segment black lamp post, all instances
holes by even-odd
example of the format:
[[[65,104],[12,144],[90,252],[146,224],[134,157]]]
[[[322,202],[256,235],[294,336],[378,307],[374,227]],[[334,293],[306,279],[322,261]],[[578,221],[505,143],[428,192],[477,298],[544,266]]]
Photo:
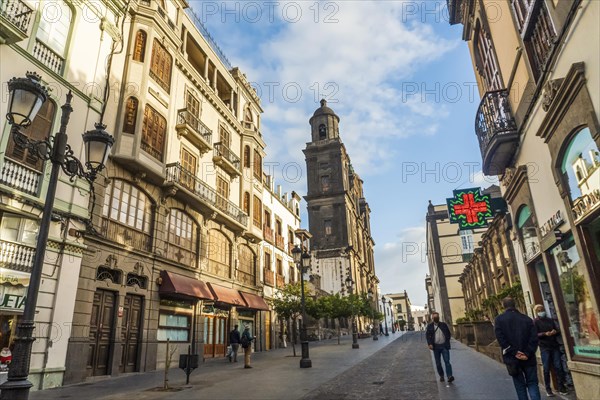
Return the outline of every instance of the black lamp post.
[[[372,323],[373,321],[371,332],[373,341],[374,340],[378,340],[378,335],[379,327],[375,325],[378,321],[373,317]],[[370,303],[371,303],[371,307],[373,307],[373,300],[374,296],[372,288],[370,286],[367,296]]]
[[[312,362],[309,357],[309,345],[306,333],[306,310],[305,303],[304,280],[304,273],[307,272],[310,267],[310,255],[306,252],[302,252],[302,249],[296,245],[292,251],[292,253],[294,260],[301,272],[301,296],[302,318],[302,322],[300,334],[301,338],[301,347],[302,357],[300,361],[300,368],[312,368]]]
[[[388,330],[387,317],[387,311],[386,306],[387,302],[384,295],[383,297],[382,295],[382,301],[384,313],[385,329],[385,336],[389,336]]]
[[[23,315],[17,327],[12,354],[13,358],[9,368],[7,381],[0,386],[0,400],[23,400],[28,398],[30,389],[33,385],[28,380],[32,347],[35,338],[33,337],[35,313],[45,254],[60,169],[73,181],[77,177],[87,179],[93,192],[93,182],[97,175],[104,167],[114,141],[113,137],[104,131],[105,126],[100,123],[95,125],[96,129],[83,134],[86,157],[85,167],[74,155],[72,148],[68,145],[66,131],[72,109],[71,104],[72,95],[70,91],[67,95],[66,103],[61,107],[62,111],[60,129],[53,139],[49,138],[39,141],[30,140],[19,128],[29,127],[48,96],[47,90],[40,84],[41,76],[28,72],[25,78],[13,78],[8,82],[9,94],[8,111],[6,117],[11,127],[11,134],[17,146],[27,150],[39,159],[48,160],[52,163],[50,178],[37,240],[37,243]]]
[[[352,348],[354,349],[358,349],[359,345],[357,340],[358,336],[356,321],[356,316],[354,313],[354,303],[352,309],[353,314],[352,319]],[[350,295],[353,295],[353,290],[354,282],[352,279],[351,275],[348,275],[345,281],[345,283]]]
[[[392,323],[392,333],[395,333],[395,321],[393,315],[393,304],[391,298],[389,301],[390,314]]]

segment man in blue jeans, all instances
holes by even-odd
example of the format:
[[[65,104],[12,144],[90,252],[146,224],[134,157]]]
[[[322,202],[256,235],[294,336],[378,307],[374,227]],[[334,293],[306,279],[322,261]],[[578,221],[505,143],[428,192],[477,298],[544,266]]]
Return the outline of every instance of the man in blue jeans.
[[[508,372],[512,377],[517,394],[519,400],[528,400],[528,393],[530,400],[540,400],[541,396],[539,391],[536,361],[535,355],[538,345],[538,340],[537,331],[531,318],[519,312],[516,308],[516,304],[514,299],[508,297],[502,300],[505,312],[495,318],[495,334],[499,344],[502,348],[503,360],[507,368]]]
[[[454,379],[450,362],[450,340],[451,336],[449,328],[447,324],[443,322],[440,322],[439,313],[435,312],[431,314],[433,322],[428,325],[426,329],[426,338],[429,349],[433,351],[437,369],[441,382],[444,382],[444,371],[441,362],[441,358],[443,357],[445,365],[446,375],[448,378],[448,382],[454,381]]]
[[[547,316],[543,305],[539,304],[533,308],[537,315],[534,322],[537,332],[543,368],[544,381],[548,398],[554,396],[551,386],[550,373],[550,369],[553,368],[557,376],[558,390],[561,394],[567,394],[568,391],[565,385],[565,375],[562,366],[561,354],[560,349],[560,345],[557,339],[560,335],[560,330],[556,323],[552,319]]]

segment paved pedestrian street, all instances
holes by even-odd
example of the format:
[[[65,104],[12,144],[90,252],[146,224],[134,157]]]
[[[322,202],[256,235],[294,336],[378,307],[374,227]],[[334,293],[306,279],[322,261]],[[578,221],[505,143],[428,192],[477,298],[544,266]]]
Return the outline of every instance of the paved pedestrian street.
[[[173,369],[169,372],[171,391],[157,389],[162,386],[164,371],[129,375],[31,393],[31,400],[78,399],[103,399],[152,400],[156,399],[267,400],[291,399],[314,400],[370,399],[377,400],[416,399],[507,400],[516,398],[512,382],[506,372],[504,366],[454,340],[451,356],[456,381],[451,384],[438,382],[431,353],[426,346],[424,332],[410,332],[403,334],[397,333],[374,341],[370,338],[359,340],[360,350],[351,350],[351,337],[345,336],[339,346],[336,339],[310,343],[310,356],[314,366],[309,369],[299,369],[299,357],[292,357],[291,347],[252,354],[253,369],[244,369],[242,362],[230,363],[225,359],[209,359],[191,374],[190,385],[185,385],[185,375],[180,369]]]

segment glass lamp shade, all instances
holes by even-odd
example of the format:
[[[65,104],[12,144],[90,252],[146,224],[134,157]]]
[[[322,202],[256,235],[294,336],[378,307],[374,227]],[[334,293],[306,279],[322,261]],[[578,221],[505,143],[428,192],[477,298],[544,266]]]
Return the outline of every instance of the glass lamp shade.
[[[311,263],[311,257],[309,253],[305,252],[302,255],[302,266],[305,270],[309,268]]]
[[[104,130],[107,127],[101,123],[94,124],[96,129],[85,132],[82,136],[85,148],[86,162],[86,166],[90,169],[97,171],[101,170],[104,168],[114,142],[114,138]]]
[[[47,100],[48,94],[46,88],[40,84],[41,77],[37,74],[28,72],[25,78],[13,78],[8,82],[9,94],[8,109],[6,117],[9,123],[22,127],[26,127],[30,125],[43,104]]]
[[[296,264],[300,263],[302,255],[302,251],[298,245],[297,245],[292,249],[292,253],[293,259]]]
[[[349,277],[351,276],[348,276],[345,281],[345,284],[348,289],[351,289],[353,285],[353,280]]]

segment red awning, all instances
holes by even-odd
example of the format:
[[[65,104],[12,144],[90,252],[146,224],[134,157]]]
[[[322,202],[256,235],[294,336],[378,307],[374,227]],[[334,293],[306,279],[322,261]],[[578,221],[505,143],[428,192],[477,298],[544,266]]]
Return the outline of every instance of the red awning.
[[[173,273],[164,270],[159,274],[162,281],[159,288],[159,294],[180,297],[189,297],[197,299],[214,300],[214,298],[206,283],[196,279]]]
[[[248,308],[259,310],[268,311],[271,310],[263,298],[255,294],[240,291],[240,293],[248,305]]]
[[[236,306],[247,307],[246,303],[237,290],[232,289],[210,283],[208,284],[214,296],[215,301]]]

